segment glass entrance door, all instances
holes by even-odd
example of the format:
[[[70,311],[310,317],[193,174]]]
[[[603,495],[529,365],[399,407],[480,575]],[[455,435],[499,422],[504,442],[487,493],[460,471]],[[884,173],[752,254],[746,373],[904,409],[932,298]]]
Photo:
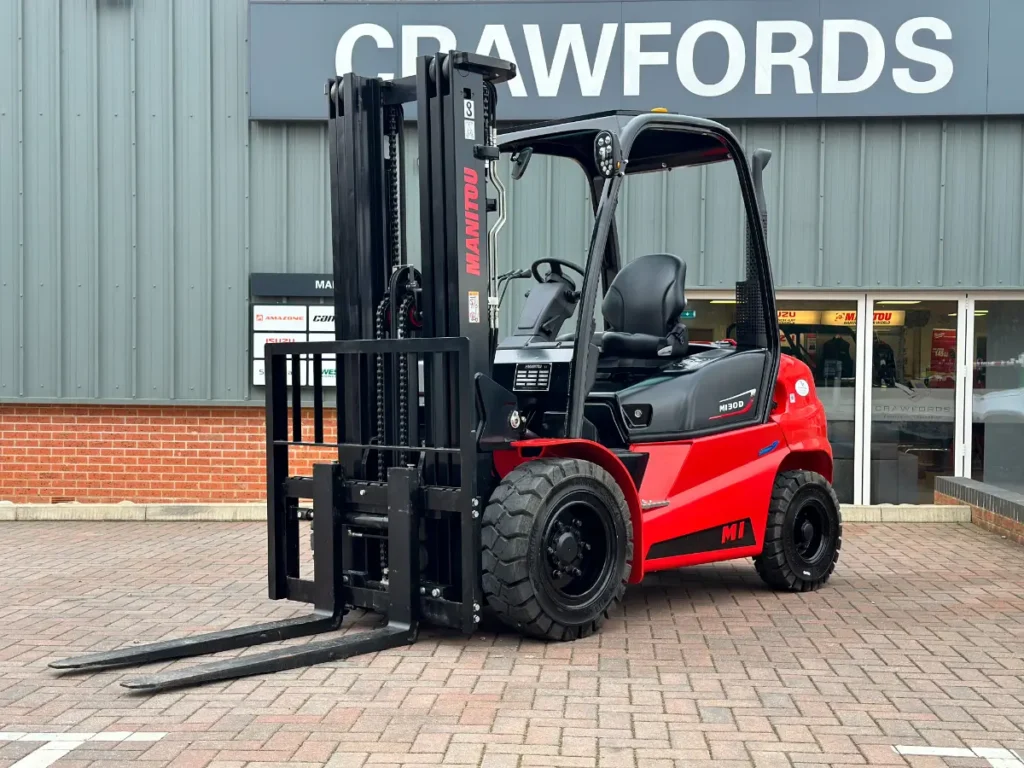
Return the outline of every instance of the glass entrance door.
[[[855,503],[857,479],[856,391],[858,386],[857,365],[858,352],[857,325],[858,302],[856,298],[835,297],[808,299],[794,299],[781,296],[777,301],[782,353],[795,357],[810,367],[817,393],[825,408],[829,441],[833,452],[833,485],[840,503]]]
[[[969,365],[964,378],[970,391],[966,401],[968,422],[965,431],[965,465],[962,474],[978,481],[1018,493],[1024,493],[1024,297],[1000,298],[971,298],[968,302],[968,318]]]
[[[958,321],[961,302],[956,298],[889,299],[868,297],[873,320],[865,343],[870,345],[870,386],[865,398],[868,454],[865,458],[865,495],[871,504],[929,504],[934,502],[934,481],[937,476],[958,474],[957,413],[957,361],[962,339]]]

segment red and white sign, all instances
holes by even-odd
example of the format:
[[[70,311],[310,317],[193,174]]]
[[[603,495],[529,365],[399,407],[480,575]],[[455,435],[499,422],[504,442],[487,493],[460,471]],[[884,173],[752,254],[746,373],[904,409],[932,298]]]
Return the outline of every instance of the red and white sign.
[[[956,329],[933,329],[932,334],[931,357],[930,369],[932,373],[954,374],[956,366],[955,353],[957,342]]]
[[[294,331],[305,332],[307,328],[307,322],[308,306],[281,305],[258,305],[253,307],[253,331]],[[331,327],[333,330],[333,309],[331,315]]]
[[[333,305],[316,304],[304,305],[276,304],[272,305],[256,305],[252,307],[253,327],[252,353],[253,371],[252,385],[265,386],[264,360],[266,356],[265,344],[280,343],[335,340],[335,310]],[[325,386],[336,386],[336,363],[334,354],[324,354],[322,358],[322,380]],[[311,384],[313,366],[311,357],[305,353],[302,360],[302,384],[307,385]]]
[[[261,359],[265,357],[265,345],[269,343],[303,342],[307,340],[306,333],[255,333],[253,337],[254,341],[253,346],[253,356],[257,359]]]

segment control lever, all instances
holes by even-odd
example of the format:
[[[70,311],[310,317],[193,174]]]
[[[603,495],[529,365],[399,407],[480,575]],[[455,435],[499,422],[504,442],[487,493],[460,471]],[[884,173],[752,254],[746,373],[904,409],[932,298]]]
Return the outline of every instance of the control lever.
[[[500,286],[504,281],[498,300],[498,306],[500,306],[511,280],[528,278],[533,275],[529,269],[523,269],[521,270],[512,270],[501,275],[496,278],[497,284]]]

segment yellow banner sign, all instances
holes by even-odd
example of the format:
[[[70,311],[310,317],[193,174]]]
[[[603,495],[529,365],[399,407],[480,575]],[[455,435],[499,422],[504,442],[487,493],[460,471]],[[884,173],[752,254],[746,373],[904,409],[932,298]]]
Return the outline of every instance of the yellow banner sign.
[[[789,325],[795,324],[804,325],[815,325],[819,324],[822,312],[818,311],[804,310],[790,310],[780,309],[778,312],[778,323]]]
[[[845,311],[825,311],[821,313],[821,325],[828,326],[836,326],[855,327],[857,322],[857,313],[854,309]],[[903,326],[905,322],[905,310],[875,310],[873,320],[874,326],[889,326],[896,327]]]

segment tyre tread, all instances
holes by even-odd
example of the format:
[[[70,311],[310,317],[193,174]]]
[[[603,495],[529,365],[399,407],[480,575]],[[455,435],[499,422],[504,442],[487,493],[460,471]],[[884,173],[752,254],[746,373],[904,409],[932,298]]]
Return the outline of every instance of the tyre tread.
[[[754,560],[755,569],[762,580],[772,588],[782,591],[797,591],[804,592],[817,590],[827,582],[836,568],[842,544],[842,524],[839,501],[830,483],[820,474],[807,470],[791,470],[779,473],[773,487],[762,552]],[[824,574],[819,578],[811,580],[803,578],[792,569],[786,559],[783,540],[786,512],[797,493],[808,484],[826,489],[839,516],[836,544],[831,563]]]
[[[526,462],[508,473],[495,491],[484,511],[482,520],[483,566],[482,585],[489,612],[505,624],[528,636],[550,640],[573,640],[594,634],[609,616],[612,608],[620,602],[624,594],[633,558],[632,526],[624,496],[617,483],[603,468],[584,460],[557,458],[539,458]],[[558,483],[574,475],[581,475],[601,482],[626,512],[624,519],[627,535],[626,559],[610,604],[597,618],[580,626],[566,626],[555,621],[544,612],[533,591],[528,568],[530,524],[519,527],[520,522],[532,521],[547,496]]]

